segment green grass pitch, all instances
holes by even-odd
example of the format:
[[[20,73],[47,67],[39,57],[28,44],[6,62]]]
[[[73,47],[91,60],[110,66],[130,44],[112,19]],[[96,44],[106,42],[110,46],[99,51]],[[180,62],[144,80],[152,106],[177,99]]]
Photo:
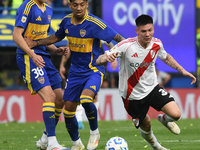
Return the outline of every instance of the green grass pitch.
[[[152,119],[151,122],[153,131],[158,140],[163,146],[172,150],[200,150],[200,119],[182,119],[176,123],[180,126],[181,131],[180,135],[174,135],[158,121],[156,119]],[[18,123],[14,122],[12,123],[0,124],[0,150],[32,150],[36,149],[35,143],[41,136],[45,125],[41,122],[37,123]],[[127,142],[129,146],[129,150],[153,150],[141,136],[139,129],[135,128],[131,120],[127,121],[99,121],[99,128],[101,136],[97,150],[104,150],[106,142],[112,137],[117,136],[124,138]],[[60,121],[56,129],[56,133],[58,141],[62,145],[71,148],[72,144],[71,140],[65,127],[65,123]],[[83,144],[87,147],[87,142],[89,138],[89,127],[88,122],[84,122],[85,129],[79,130]]]

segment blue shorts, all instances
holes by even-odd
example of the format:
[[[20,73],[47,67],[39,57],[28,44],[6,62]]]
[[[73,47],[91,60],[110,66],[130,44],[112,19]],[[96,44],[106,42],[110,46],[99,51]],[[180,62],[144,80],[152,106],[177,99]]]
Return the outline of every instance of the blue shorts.
[[[92,90],[95,94],[96,95],[99,90],[103,80],[103,74],[99,72],[92,72],[92,73],[88,75],[80,74],[69,73],[65,88],[63,99],[63,100],[68,101],[78,101],[76,102],[80,103],[80,98],[81,94],[84,89],[88,89]]]
[[[35,94],[42,88],[49,85],[51,86],[53,90],[59,88],[61,88],[61,78],[57,70],[52,63],[49,57],[50,56],[41,55],[45,62],[45,66],[41,69],[40,69],[36,66],[31,58],[27,55],[17,54],[16,58],[18,67],[20,71],[20,73],[30,91],[31,91],[31,95],[33,95]]]

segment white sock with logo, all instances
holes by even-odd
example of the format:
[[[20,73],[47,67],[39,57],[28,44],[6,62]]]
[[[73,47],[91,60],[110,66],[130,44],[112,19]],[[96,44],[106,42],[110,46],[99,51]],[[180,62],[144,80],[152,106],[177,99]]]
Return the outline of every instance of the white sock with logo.
[[[140,133],[145,140],[147,141],[150,146],[152,146],[152,148],[156,150],[157,149],[161,147],[161,146],[157,141],[157,140],[152,131],[153,130],[151,130],[147,132],[143,130],[140,128]]]

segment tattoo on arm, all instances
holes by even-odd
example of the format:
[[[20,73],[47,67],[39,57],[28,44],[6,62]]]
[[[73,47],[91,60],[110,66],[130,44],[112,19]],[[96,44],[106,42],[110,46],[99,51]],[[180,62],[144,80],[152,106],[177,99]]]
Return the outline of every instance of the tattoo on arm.
[[[107,56],[104,55],[100,56],[99,61],[99,65],[102,65],[107,62],[106,57]]]
[[[172,56],[168,54],[166,59],[162,61],[165,63],[169,66],[175,69],[180,72],[182,72],[183,69],[182,66],[179,65]]]
[[[49,45],[54,43],[58,41],[53,41],[51,40],[55,38],[55,34],[52,35],[44,39],[37,41],[37,46],[44,45]]]
[[[116,42],[120,42],[125,39],[125,38],[120,35],[121,34],[116,34],[116,37],[115,35],[114,39]]]

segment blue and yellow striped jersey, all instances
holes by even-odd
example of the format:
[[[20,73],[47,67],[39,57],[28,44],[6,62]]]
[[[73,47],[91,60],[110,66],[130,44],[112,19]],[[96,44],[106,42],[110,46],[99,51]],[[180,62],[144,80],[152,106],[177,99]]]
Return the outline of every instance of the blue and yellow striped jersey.
[[[67,37],[69,42],[69,46],[71,51],[71,64],[72,64],[69,71],[71,72],[78,73],[86,73],[91,71],[95,72],[100,71],[103,73],[105,72],[104,66],[99,66],[96,64],[96,60],[102,53],[100,40],[103,40],[108,42],[109,43],[111,42],[117,33],[117,32],[104,22],[104,21],[97,17],[91,14],[86,13],[84,17],[84,19],[81,23],[77,25],[73,25],[72,22],[73,18],[73,14],[68,14],[70,15],[65,16],[60,25],[60,27],[55,34],[58,38],[63,39],[66,35]]]
[[[15,26],[24,28],[23,36],[25,36],[25,35],[29,37],[33,40],[37,40],[42,39],[47,37],[47,33],[49,32],[50,28],[50,24],[53,13],[52,8],[45,3],[44,4],[45,10],[43,13],[37,3],[36,4],[35,0],[25,0],[19,8],[18,8],[16,16]],[[34,52],[38,54],[49,55],[46,51],[46,46],[41,46],[33,48]],[[25,54],[25,52],[18,47],[17,48],[17,53],[20,54]]]

